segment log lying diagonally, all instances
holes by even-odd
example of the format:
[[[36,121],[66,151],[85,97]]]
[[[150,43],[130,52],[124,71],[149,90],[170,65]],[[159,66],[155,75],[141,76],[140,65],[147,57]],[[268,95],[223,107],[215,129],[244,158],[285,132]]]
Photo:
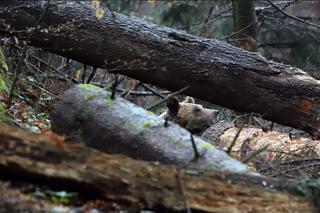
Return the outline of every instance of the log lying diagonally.
[[[191,140],[190,133],[176,124],[170,122],[168,127],[164,127],[164,120],[156,115],[141,108],[120,97],[113,100],[110,99],[110,92],[94,86],[86,84],[82,84],[68,90],[56,104],[51,116],[52,120],[52,127],[55,132],[66,135],[80,134],[80,139],[88,145],[99,149],[108,153],[116,153],[124,154],[133,158],[150,161],[158,161],[164,164],[172,164],[183,168],[186,167],[190,168],[195,167],[199,169],[210,170],[224,170],[251,173],[244,164],[230,157],[224,152],[216,148],[198,137],[194,137],[194,141],[201,157],[195,159]]]
[[[251,53],[216,40],[200,38],[178,31],[115,13],[113,17],[108,10],[103,18],[99,19],[95,16],[95,9],[91,6],[89,1],[51,1],[50,7],[43,1],[9,0],[11,1],[0,1],[0,35],[14,35],[24,40],[32,33],[30,44],[75,60],[97,67],[106,67],[111,71],[125,75],[173,90],[181,89],[187,85],[191,86],[186,92],[186,94],[220,105],[241,111],[260,113],[265,118],[283,124],[309,131],[317,130],[319,126],[320,83],[301,70],[296,68],[267,60],[256,53]]]
[[[320,177],[320,166],[319,162],[320,152],[320,140],[313,140],[309,138],[299,137],[295,135],[291,136],[288,134],[275,131],[263,131],[262,129],[251,126],[245,126],[241,131],[236,141],[234,142],[235,136],[239,133],[239,128],[233,127],[229,124],[225,122],[219,122],[206,130],[201,137],[220,148],[226,150],[234,143],[229,155],[243,162],[249,162],[251,166],[255,167],[259,173],[270,177],[285,178],[300,178],[311,177],[316,178]]]
[[[298,195],[298,191],[295,188],[296,184],[277,181],[259,176],[251,176],[242,174],[209,172],[203,173],[194,171],[180,170],[174,167],[135,161],[124,156],[108,155],[86,147],[66,144],[58,140],[53,140],[38,134],[27,133],[20,129],[7,126],[0,124],[0,178],[11,178],[45,184],[49,186],[58,186],[68,190],[86,193],[103,200],[111,200],[127,204],[131,207],[135,206],[143,209],[159,210],[159,212],[181,212],[186,211],[187,207],[194,212],[220,212],[225,213],[248,212],[273,212],[277,213],[296,212],[314,213],[318,210],[312,200]],[[5,190],[0,187],[0,203],[6,198]],[[7,208],[12,203],[6,202]]]

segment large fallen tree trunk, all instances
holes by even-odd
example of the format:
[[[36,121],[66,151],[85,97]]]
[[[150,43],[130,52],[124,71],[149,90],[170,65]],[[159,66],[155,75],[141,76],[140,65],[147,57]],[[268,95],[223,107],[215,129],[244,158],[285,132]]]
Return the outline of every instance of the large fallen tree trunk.
[[[250,126],[246,126],[241,129],[233,127],[229,124],[224,122],[220,122],[210,127],[202,134],[202,138],[208,141],[217,147],[226,150],[232,147],[230,150],[230,155],[243,162],[248,163],[256,168],[258,172],[269,177],[302,178],[307,176],[315,178],[320,177],[320,166],[319,162],[320,152],[320,142],[311,139],[274,131],[264,131],[260,128]],[[238,133],[237,141],[234,140]]]
[[[41,1],[11,0],[9,1],[0,1],[0,34],[5,35],[13,35],[23,39],[30,38],[30,44],[81,62],[97,67],[107,67],[109,71],[122,74],[173,90],[180,89],[188,85],[190,86],[186,94],[220,105],[241,111],[261,113],[264,118],[284,124],[309,131],[317,130],[320,123],[319,114],[320,92],[320,83],[299,69],[267,60],[256,53],[251,53],[216,40],[205,39],[122,15],[108,11],[103,18],[99,19],[95,16],[96,12],[89,2],[72,1],[68,2],[55,1],[48,5]]]
[[[100,199],[117,201],[143,209],[149,209],[165,211],[176,211],[197,210],[204,212],[297,212],[318,212],[312,200],[300,196],[295,183],[287,183],[258,176],[251,176],[238,174],[209,172],[205,174],[200,172],[180,170],[174,167],[135,161],[123,156],[107,155],[86,147],[65,144],[59,140],[52,140],[42,135],[26,133],[20,129],[7,126],[0,124],[0,178],[29,181],[35,183],[58,187],[66,190],[82,192]],[[307,193],[308,187],[302,188],[303,184],[298,186]],[[5,196],[1,193],[0,200]]]
[[[196,156],[193,146],[190,133],[176,124],[171,122],[166,127],[164,120],[156,115],[141,108],[120,97],[113,100],[110,99],[111,93],[103,89],[87,84],[82,84],[68,90],[62,97],[60,101],[56,103],[55,108],[51,114],[52,123],[52,127],[55,132],[66,135],[80,135],[81,140],[88,145],[99,149],[108,153],[124,154],[133,158],[150,161],[158,161],[164,164],[172,164],[183,168],[187,167],[190,168],[194,167],[205,170],[224,170],[248,173],[252,172],[245,165],[230,157],[223,151],[217,149],[213,146],[198,137],[194,137],[194,143],[200,156]]]

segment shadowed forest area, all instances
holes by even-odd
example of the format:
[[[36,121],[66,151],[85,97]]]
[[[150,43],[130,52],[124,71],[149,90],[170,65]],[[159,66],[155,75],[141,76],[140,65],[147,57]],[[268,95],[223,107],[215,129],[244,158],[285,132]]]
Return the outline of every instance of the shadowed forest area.
[[[2,1],[0,7],[0,212],[218,212],[319,212],[320,178],[320,57],[320,2],[296,0],[214,0],[210,1],[198,0],[181,1],[175,0],[103,0],[69,1],[45,0],[41,1],[17,0]]]

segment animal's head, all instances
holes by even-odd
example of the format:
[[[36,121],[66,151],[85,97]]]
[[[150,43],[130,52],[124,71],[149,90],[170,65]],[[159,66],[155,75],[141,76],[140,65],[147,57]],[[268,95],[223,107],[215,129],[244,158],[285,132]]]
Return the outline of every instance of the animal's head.
[[[195,134],[199,134],[209,127],[214,124],[217,110],[207,109],[209,108],[203,108],[203,106],[195,103],[193,98],[187,97],[185,101],[181,102],[180,103],[176,97],[171,97],[166,101],[167,111],[160,116],[166,118],[169,120],[177,123],[191,132]]]

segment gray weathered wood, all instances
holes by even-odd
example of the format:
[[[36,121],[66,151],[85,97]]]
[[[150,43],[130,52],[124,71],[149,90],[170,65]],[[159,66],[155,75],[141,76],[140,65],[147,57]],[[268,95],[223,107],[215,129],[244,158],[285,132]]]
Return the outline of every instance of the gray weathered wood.
[[[198,159],[195,159],[189,132],[174,123],[170,122],[168,127],[164,127],[164,119],[160,118],[156,115],[143,109],[120,97],[113,100],[110,99],[110,92],[88,84],[83,84],[70,89],[63,95],[60,101],[56,103],[54,111],[51,114],[53,130],[59,134],[70,135],[79,134],[82,141],[88,145],[99,149],[108,153],[116,153],[124,154],[133,158],[149,161],[158,161],[164,164],[172,164],[181,167],[195,168],[205,170],[211,170],[230,171],[248,173],[253,173],[245,165],[230,157],[223,151],[217,149],[213,146],[198,137],[194,137],[195,142],[198,150],[201,155]]]

